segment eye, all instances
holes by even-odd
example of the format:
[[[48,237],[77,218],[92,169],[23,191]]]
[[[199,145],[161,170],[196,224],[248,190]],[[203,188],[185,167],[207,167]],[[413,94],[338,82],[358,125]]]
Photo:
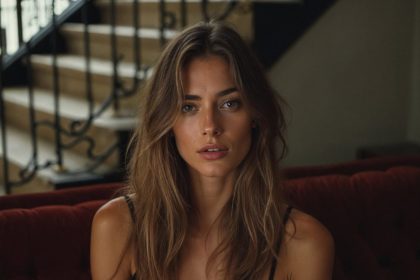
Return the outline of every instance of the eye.
[[[187,113],[195,110],[195,106],[190,104],[187,104],[183,105],[181,109],[183,113]]]
[[[223,109],[234,110],[239,108],[241,104],[241,101],[239,100],[229,100],[225,102],[224,102],[221,107]]]

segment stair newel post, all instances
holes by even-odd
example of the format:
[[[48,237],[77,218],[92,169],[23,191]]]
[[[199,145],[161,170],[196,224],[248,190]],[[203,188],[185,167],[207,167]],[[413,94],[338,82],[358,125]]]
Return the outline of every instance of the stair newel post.
[[[57,38],[58,40],[57,31],[57,26],[55,10],[55,0],[52,0],[52,6],[51,10],[52,14],[52,25],[53,27],[51,39],[52,41],[52,57],[53,79],[53,84],[54,106],[54,120],[55,144],[56,160],[56,164],[55,168],[57,172],[64,172],[62,151],[61,130],[61,120],[60,116],[59,95],[59,71],[57,63]]]
[[[0,119],[1,139],[2,143],[3,161],[3,183],[7,194],[10,194],[11,190],[11,186],[10,186],[8,165],[7,148],[6,125],[4,100],[3,97],[3,59],[5,48],[3,40],[3,36],[0,36]],[[2,27],[1,25],[2,21],[1,13],[2,15],[1,3],[0,6],[0,31]]]

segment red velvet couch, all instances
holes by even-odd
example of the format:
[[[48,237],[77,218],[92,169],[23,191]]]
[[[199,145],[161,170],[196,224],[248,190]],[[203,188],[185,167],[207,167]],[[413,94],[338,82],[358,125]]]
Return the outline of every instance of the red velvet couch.
[[[294,167],[285,170],[286,179],[284,189],[285,195],[296,207],[315,216],[330,229],[334,237],[336,246],[336,258],[333,278],[339,280],[362,279],[396,279],[420,279],[420,157],[406,157],[404,158],[390,158],[355,161],[349,163],[311,167]],[[89,254],[90,224],[95,211],[108,200],[121,188],[121,184],[106,184],[98,186],[69,189],[47,193],[0,197],[0,280],[15,280],[36,279],[45,280],[90,279],[89,270]]]

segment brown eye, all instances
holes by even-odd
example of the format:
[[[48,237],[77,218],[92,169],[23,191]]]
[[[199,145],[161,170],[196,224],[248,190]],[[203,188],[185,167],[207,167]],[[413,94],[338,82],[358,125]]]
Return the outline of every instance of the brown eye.
[[[225,102],[224,102],[221,107],[221,108],[230,110],[239,108],[241,104],[242,103],[238,100],[230,100]]]

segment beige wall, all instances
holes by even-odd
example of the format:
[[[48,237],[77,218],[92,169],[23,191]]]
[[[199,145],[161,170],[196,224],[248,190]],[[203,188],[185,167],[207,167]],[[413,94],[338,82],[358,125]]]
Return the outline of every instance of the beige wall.
[[[291,109],[289,113],[290,123],[288,136],[290,151],[285,164],[292,165],[331,163],[354,159],[357,148],[364,145],[383,144],[403,141],[407,139],[409,128],[414,122],[408,124],[410,118],[414,119],[420,108],[411,108],[410,102],[413,97],[411,84],[415,4],[415,0],[338,0],[336,4],[282,57],[270,71],[269,77],[273,85],[289,102]],[[417,112],[410,114],[409,108]]]
[[[408,139],[415,142],[420,143],[420,0],[416,0],[415,9],[414,31],[413,38],[414,39],[413,44],[412,57],[413,55],[412,63],[411,90],[410,105],[409,109],[408,132]]]

